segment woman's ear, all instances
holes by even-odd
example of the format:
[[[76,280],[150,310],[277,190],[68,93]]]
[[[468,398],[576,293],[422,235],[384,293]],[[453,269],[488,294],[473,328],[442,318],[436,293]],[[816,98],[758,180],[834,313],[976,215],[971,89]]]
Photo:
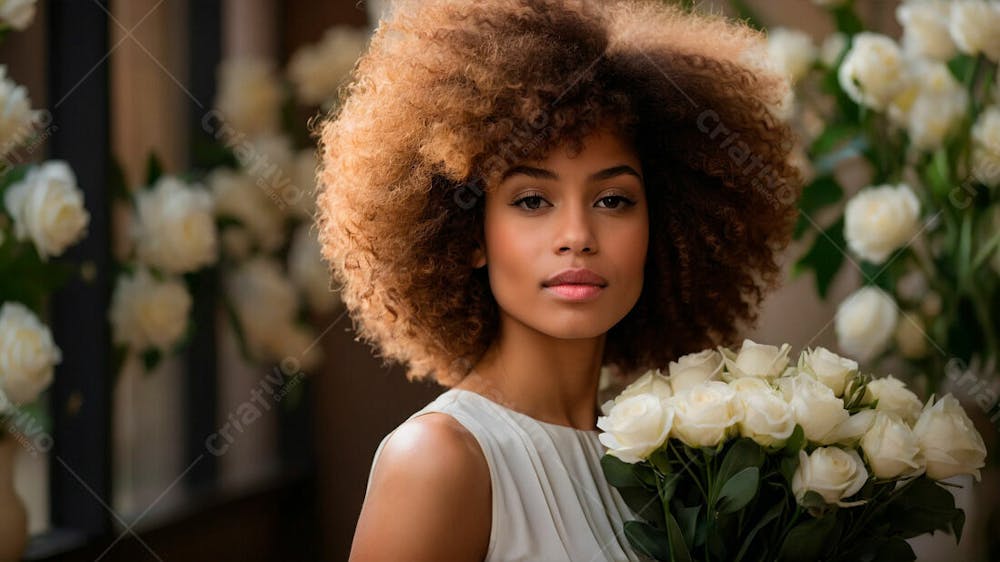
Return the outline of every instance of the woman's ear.
[[[486,265],[486,257],[484,249],[482,243],[479,243],[476,248],[473,252],[473,267],[477,269]]]

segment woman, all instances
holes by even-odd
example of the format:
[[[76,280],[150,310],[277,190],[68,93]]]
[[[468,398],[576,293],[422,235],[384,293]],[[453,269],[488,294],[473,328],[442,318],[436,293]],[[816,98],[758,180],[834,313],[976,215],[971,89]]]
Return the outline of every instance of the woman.
[[[781,279],[777,255],[789,242],[801,179],[789,159],[792,135],[779,116],[788,85],[763,62],[760,33],[717,16],[688,13],[653,1],[494,0],[401,2],[379,26],[338,108],[321,124],[320,241],[359,333],[382,357],[408,365],[408,380],[432,379],[449,389],[384,437],[376,452],[352,549],[351,560],[639,560],[622,533],[622,522],[634,518],[618,493],[603,479],[597,428],[599,381],[602,365],[635,375],[702,348],[732,344],[755,319],[759,302]]]

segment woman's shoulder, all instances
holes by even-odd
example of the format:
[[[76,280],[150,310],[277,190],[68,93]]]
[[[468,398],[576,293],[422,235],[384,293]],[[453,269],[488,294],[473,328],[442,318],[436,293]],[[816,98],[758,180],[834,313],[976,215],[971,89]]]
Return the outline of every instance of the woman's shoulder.
[[[391,559],[394,554],[404,554],[415,559],[485,557],[490,538],[492,502],[489,470],[484,456],[472,434],[453,418],[444,413],[429,412],[404,421],[389,435],[373,470],[371,486],[366,498],[355,539],[354,554],[379,552],[378,558]],[[411,522],[405,526],[390,525],[399,519]],[[388,528],[398,529],[386,534]]]

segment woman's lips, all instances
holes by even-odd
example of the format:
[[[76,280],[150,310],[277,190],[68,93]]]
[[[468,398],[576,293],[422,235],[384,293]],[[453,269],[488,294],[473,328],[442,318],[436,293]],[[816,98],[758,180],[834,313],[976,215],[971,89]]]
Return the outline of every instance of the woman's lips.
[[[550,292],[563,299],[575,302],[582,302],[591,300],[595,298],[603,291],[603,287],[591,284],[560,284],[556,285],[545,286],[545,290]]]

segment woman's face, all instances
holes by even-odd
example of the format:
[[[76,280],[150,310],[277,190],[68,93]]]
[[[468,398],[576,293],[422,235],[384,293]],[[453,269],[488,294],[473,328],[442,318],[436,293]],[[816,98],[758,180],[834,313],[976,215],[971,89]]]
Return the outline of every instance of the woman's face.
[[[648,216],[641,165],[636,154],[615,135],[603,130],[585,138],[582,151],[572,158],[561,145],[542,161],[523,161],[506,171],[499,185],[487,195],[485,203],[485,253],[476,251],[475,266],[487,265],[490,287],[503,314],[552,337],[569,339],[602,336],[632,309],[641,293],[648,240]],[[601,278],[596,284],[554,283],[549,278],[568,269],[586,268]]]

